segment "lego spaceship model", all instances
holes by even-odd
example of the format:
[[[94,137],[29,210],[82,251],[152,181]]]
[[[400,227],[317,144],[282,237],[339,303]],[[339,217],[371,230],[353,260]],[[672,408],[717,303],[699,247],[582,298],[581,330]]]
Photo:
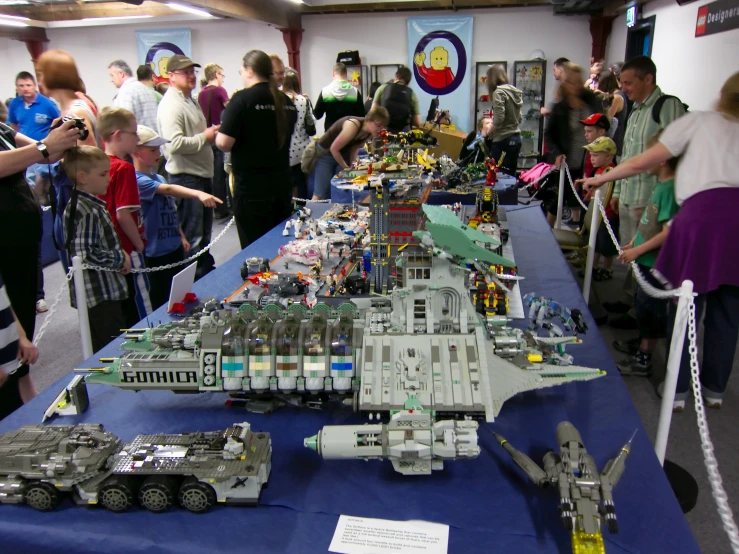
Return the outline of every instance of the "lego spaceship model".
[[[541,487],[558,486],[560,495],[560,516],[565,528],[572,533],[573,554],[605,554],[601,529],[605,523],[612,534],[618,533],[618,526],[612,493],[625,469],[625,461],[630,451],[633,437],[622,447],[618,455],[607,463],[602,472],[598,471],[596,464],[585,448],[581,435],[572,423],[565,421],[558,424],[556,434],[560,454],[550,451],[543,457],[543,470],[529,457],[515,448],[502,436],[495,434],[496,439],[535,485]]]

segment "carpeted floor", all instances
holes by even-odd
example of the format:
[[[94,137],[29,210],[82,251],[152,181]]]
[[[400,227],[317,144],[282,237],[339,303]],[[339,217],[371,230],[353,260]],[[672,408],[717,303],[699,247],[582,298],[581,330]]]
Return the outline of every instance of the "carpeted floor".
[[[729,554],[731,549],[717,513],[705,470],[693,406],[688,404],[687,410],[673,417],[667,458],[688,470],[697,479],[700,490],[697,506],[686,516],[703,551],[712,554]],[[39,362],[31,371],[39,391],[46,388],[82,361],[77,318],[65,292],[40,346],[41,354]],[[736,455],[739,450],[739,434],[736,429],[739,418],[739,382],[734,374],[722,410],[708,410],[709,426],[724,483],[734,513],[739,514],[739,466]],[[664,372],[664,344],[660,344],[655,360],[655,376],[651,379],[635,377],[625,378],[633,401],[652,440],[655,438],[659,413],[659,400],[654,391]],[[626,268],[617,262],[613,281],[594,284],[594,290],[600,300],[618,300]],[[236,230],[233,226],[212,251],[218,265],[240,251]],[[47,302],[52,303],[62,285],[63,273],[60,262],[44,268]],[[631,338],[636,332],[618,331],[605,324],[599,328],[609,345],[615,338]],[[228,221],[222,220],[214,225],[213,236],[217,235]],[[643,509],[660,509],[645,499]],[[620,360],[624,355],[612,350],[615,361]],[[37,329],[47,316],[42,314],[37,321]],[[596,310],[595,301],[591,299],[591,309]],[[618,489],[614,497],[618,506]]]

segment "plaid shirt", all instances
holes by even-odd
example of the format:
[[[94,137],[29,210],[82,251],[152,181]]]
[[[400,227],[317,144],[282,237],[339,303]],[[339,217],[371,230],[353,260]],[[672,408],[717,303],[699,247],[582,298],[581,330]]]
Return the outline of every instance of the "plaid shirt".
[[[684,107],[678,99],[668,99],[662,106],[660,116],[660,124],[656,123],[652,117],[652,109],[658,98],[663,95],[660,88],[656,87],[652,94],[642,103],[634,105],[627,119],[623,147],[622,163],[644,152],[651,137],[685,113]],[[648,204],[657,181],[656,177],[645,172],[616,182],[612,196],[619,199],[620,204],[636,207],[644,207]]]
[[[86,192],[78,191],[78,200],[74,220],[75,235],[69,247],[69,257],[80,256],[84,264],[120,269],[124,266],[125,259],[124,252],[104,202]],[[120,301],[129,297],[125,277],[117,271],[102,271],[85,269],[83,273],[87,298],[87,307],[91,308],[105,301]],[[66,233],[71,216],[72,204],[71,200],[64,211],[64,228]],[[76,300],[73,280],[70,284],[71,305],[76,308]]]
[[[124,108],[134,113],[138,125],[144,125],[156,131],[158,129],[157,124],[157,116],[158,102],[153,90],[131,77],[122,84],[114,101],[115,106]]]

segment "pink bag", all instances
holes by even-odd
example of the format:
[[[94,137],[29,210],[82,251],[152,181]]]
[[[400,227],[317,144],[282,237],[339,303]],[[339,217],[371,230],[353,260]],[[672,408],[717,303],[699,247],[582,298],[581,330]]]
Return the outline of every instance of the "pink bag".
[[[550,172],[552,167],[550,164],[543,162],[537,164],[532,168],[528,170],[521,173],[519,177],[520,182],[524,183],[529,184],[535,183],[541,180],[543,176]]]

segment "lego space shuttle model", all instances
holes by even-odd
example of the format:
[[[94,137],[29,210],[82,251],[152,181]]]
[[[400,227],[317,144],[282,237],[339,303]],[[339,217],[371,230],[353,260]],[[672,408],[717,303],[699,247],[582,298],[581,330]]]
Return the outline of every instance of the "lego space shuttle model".
[[[625,469],[625,461],[630,451],[633,437],[622,447],[618,455],[607,463],[603,471],[599,472],[593,458],[587,453],[580,434],[571,422],[563,421],[557,427],[556,436],[560,451],[559,455],[550,450],[543,458],[543,470],[529,457],[515,448],[502,436],[495,434],[496,439],[535,485],[541,487],[558,486],[560,494],[560,516],[566,529],[572,533],[573,553],[605,553],[601,528],[605,524],[613,535],[619,531],[612,493]]]

